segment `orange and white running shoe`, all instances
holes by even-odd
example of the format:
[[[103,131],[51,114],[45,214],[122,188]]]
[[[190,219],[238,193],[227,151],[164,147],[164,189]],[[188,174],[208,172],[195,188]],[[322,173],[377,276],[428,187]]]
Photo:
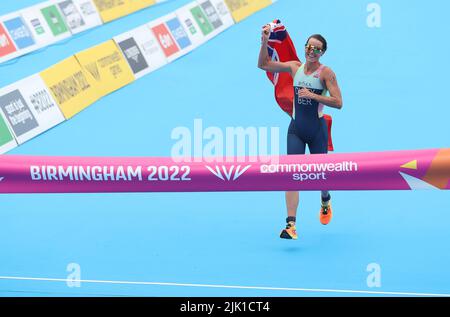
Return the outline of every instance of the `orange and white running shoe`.
[[[296,231],[296,227],[294,222],[289,222],[288,224],[287,222],[286,228],[282,230],[281,235],[280,233],[280,238],[285,239],[290,239],[297,240],[298,238],[297,232]]]

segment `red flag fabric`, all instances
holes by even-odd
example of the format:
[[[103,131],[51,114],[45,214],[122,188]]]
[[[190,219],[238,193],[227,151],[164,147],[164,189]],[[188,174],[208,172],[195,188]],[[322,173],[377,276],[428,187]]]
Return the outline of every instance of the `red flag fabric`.
[[[297,54],[295,47],[284,25],[278,19],[270,23],[271,27],[271,33],[268,42],[268,51],[269,55],[273,61],[278,61],[282,62],[291,61],[300,61]],[[293,79],[290,73],[276,73],[266,72],[269,79],[273,84],[275,89],[275,98],[281,109],[291,117],[293,114],[293,100],[294,96],[293,85]],[[324,115],[328,129],[328,151],[334,151],[331,134],[332,118],[330,115]]]

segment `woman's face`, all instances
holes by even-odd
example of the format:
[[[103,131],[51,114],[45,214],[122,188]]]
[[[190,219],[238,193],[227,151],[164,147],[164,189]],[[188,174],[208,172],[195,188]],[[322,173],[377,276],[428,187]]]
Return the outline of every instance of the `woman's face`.
[[[322,42],[314,38],[310,38],[308,42],[305,46],[305,57],[308,62],[317,62],[319,59],[323,54],[323,46]]]

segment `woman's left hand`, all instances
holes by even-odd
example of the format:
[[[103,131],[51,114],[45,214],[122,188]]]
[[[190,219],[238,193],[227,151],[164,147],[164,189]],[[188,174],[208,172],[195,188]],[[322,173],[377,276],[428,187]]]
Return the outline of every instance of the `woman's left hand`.
[[[311,99],[315,99],[316,94],[312,92],[306,88],[301,88],[299,92],[299,96],[302,98]]]

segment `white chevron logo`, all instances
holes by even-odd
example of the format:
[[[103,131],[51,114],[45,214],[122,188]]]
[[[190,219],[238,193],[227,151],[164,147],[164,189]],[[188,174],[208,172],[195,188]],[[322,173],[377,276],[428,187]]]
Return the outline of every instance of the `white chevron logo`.
[[[422,180],[415,177],[409,175],[405,173],[399,172],[404,179],[408,184],[412,190],[427,189],[433,189],[437,190],[440,189]]]
[[[242,166],[241,165],[235,166],[233,165],[228,168],[228,170],[226,166],[218,166],[216,165],[214,170],[211,166],[206,166],[206,168],[216,176],[221,179],[225,181],[225,179],[229,181],[234,181],[240,177],[243,173],[251,167],[251,165],[248,165],[242,168]]]
[[[3,181],[4,177],[0,177],[0,182]]]

